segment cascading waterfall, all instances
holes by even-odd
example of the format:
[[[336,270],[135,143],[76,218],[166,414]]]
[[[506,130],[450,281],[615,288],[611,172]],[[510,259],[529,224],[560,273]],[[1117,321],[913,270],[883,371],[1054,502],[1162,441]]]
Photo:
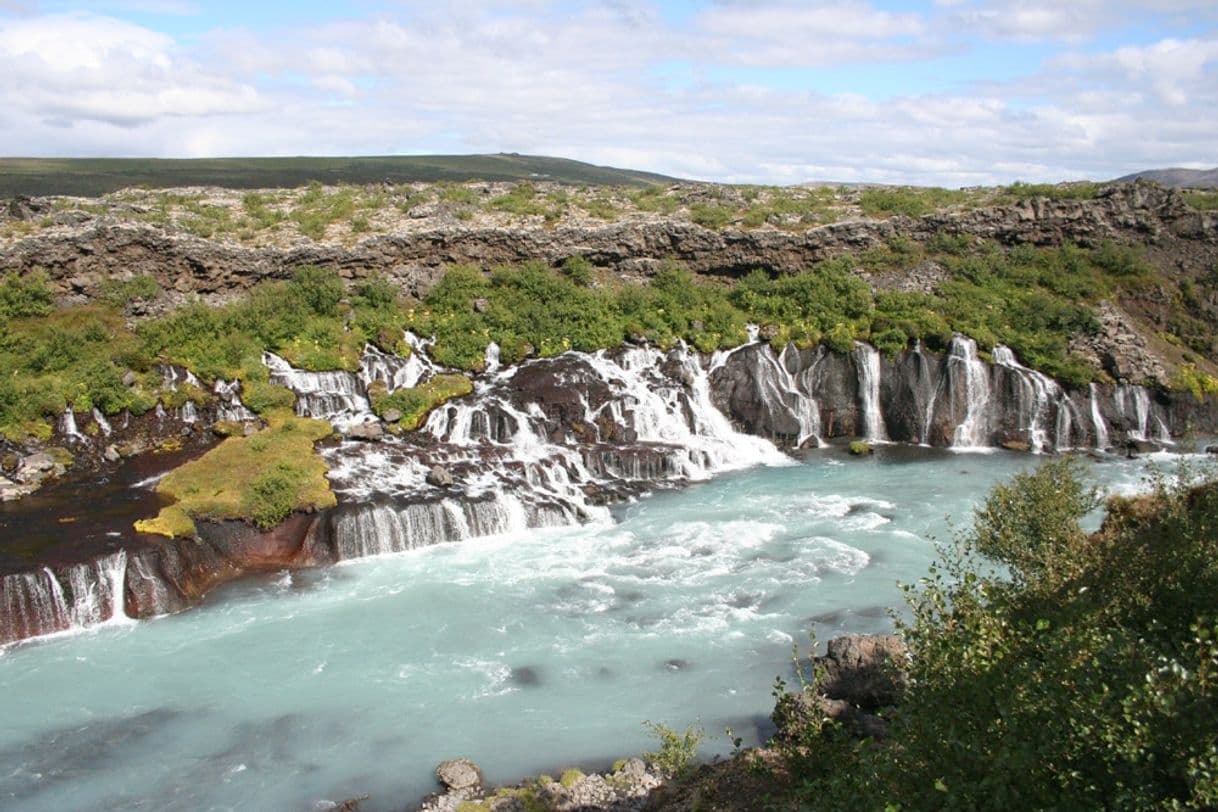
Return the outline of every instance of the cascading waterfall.
[[[91,413],[93,420],[101,432],[103,437],[108,437],[113,431],[112,427],[100,410],[94,406]]]
[[[88,443],[89,439],[83,434],[78,429],[73,410],[70,406],[65,409],[58,422],[57,428],[60,435],[74,442]]]
[[[1089,400],[1094,444],[1097,449],[1104,449],[1110,447],[1110,442],[1108,429],[1099,407],[1098,388],[1095,383],[1089,383]]]
[[[930,383],[932,378],[930,365],[926,357],[920,338],[915,344],[913,352],[918,365],[918,381],[927,383],[919,394],[924,400],[923,417],[921,431],[918,440],[921,445],[929,446],[936,402],[947,377],[940,378],[937,385]]]
[[[241,422],[257,420],[257,416],[242,403],[239,396],[240,382],[236,380],[229,382],[222,379],[217,379],[214,384],[213,391],[217,396],[219,403],[217,410],[217,419],[222,421]]]
[[[262,361],[270,369],[270,382],[290,389],[296,396],[295,411],[298,416],[327,420],[336,425],[346,425],[375,419],[366,395],[366,391],[359,378],[353,373],[342,371],[310,372],[294,368],[284,358],[269,352],[264,352]]]
[[[777,356],[769,344],[757,343],[755,332],[750,332],[753,343],[730,350],[715,352],[707,370],[707,375],[726,363],[734,354],[748,346],[760,347],[755,356],[761,360],[755,371],[759,397],[773,410],[781,410],[798,428],[795,443],[795,447],[802,447],[811,442],[818,447],[824,444],[821,438],[820,407],[811,393],[813,388],[809,383],[814,373],[815,366],[823,355],[823,348],[817,348],[822,352],[810,367],[796,374],[791,372],[791,367],[799,366],[788,362],[788,353],[796,353],[795,347],[789,343]],[[709,376],[707,390],[709,396]]]
[[[366,345],[361,356],[359,377],[366,388],[377,382],[382,382],[390,393],[401,388],[414,387],[430,378],[440,371],[439,367],[432,362],[425,352],[431,343],[423,341],[408,331],[405,335],[406,344],[411,348],[410,354],[405,357],[385,353],[371,345]]]
[[[1018,414],[1026,421],[1025,426],[1032,452],[1040,453],[1049,448],[1063,449],[1068,446],[1073,422],[1073,405],[1058,384],[1052,379],[1040,372],[1028,368],[1019,363],[1014,354],[1008,347],[998,345],[993,348],[992,355],[995,364],[1008,370],[1018,381],[1021,389],[1018,406]],[[1058,415],[1054,427],[1054,436],[1051,440],[1048,433],[1048,423],[1054,409]]]
[[[673,445],[691,451],[689,462],[682,472],[684,478],[695,480],[706,479],[718,472],[763,464],[784,464],[790,461],[768,441],[738,432],[726,417],[712,404],[709,378],[697,355],[683,345],[667,354],[653,348],[631,348],[614,357],[602,350],[586,359],[602,380],[615,381],[616,388],[609,402],[628,404],[623,415],[637,434],[639,441]],[[662,367],[667,360],[678,364],[677,381],[666,375]],[[599,414],[586,415],[593,422]]]
[[[819,347],[811,353],[756,343],[705,358],[681,345],[667,352],[648,347],[560,355],[502,369],[495,344],[489,345],[472,394],[435,408],[422,431],[371,443],[350,441],[323,449],[334,488],[343,498],[326,537],[340,560],[392,553],[441,542],[534,528],[609,520],[605,502],[633,496],[654,485],[706,479],[719,472],[759,464],[777,465],[791,462],[767,440],[738,432],[712,402],[710,372],[729,376],[747,414],[760,400],[767,411],[801,444],[820,439],[820,404],[836,413],[860,409],[859,430],[872,442],[916,434],[921,419],[923,443],[948,431],[956,448],[985,448],[995,433],[1017,424],[1037,451],[1066,447],[1075,436],[1086,438],[1084,409],[1088,409],[1094,444],[1108,446],[1113,425],[1133,439],[1167,438],[1162,411],[1143,387],[1125,384],[1106,390],[1094,385],[1074,402],[1055,381],[1020,364],[1008,347],[993,348],[994,369],[980,359],[973,340],[956,335],[945,358],[928,359],[919,343],[912,360],[898,360],[890,369],[915,375],[916,381],[880,380],[884,367],[875,348],[859,343],[848,360]],[[177,608],[153,560],[119,554],[88,564],[14,574],[0,580],[0,642],[123,619],[124,588],[143,614],[149,605]],[[443,370],[426,356],[427,343],[407,334],[413,352],[406,359],[366,347],[358,373],[301,371],[269,352],[265,357],[273,382],[289,386],[297,395],[297,413],[341,423],[376,419],[368,406],[367,387],[381,383],[388,389],[415,386]],[[216,417],[231,420],[254,419],[239,399],[239,382],[215,381]],[[198,386],[198,379],[174,367],[162,369],[167,387]],[[85,441],[69,408],[58,422],[61,434]],[[199,418],[189,399],[177,415],[186,421]],[[101,435],[113,430],[97,412],[92,417]],[[897,407],[880,402],[884,389],[901,400]],[[158,402],[157,419],[168,417]]]
[[[494,374],[500,369],[500,357],[501,351],[500,347],[497,343],[492,341],[488,345],[484,354],[484,372],[487,374]]]
[[[855,342],[854,356],[858,375],[859,394],[863,411],[864,437],[869,442],[887,442],[887,431],[881,409],[880,396],[881,370],[879,353],[875,348],[862,342]]]
[[[439,501],[401,505],[370,505],[339,513],[335,521],[334,532],[337,553],[342,561],[396,553],[440,543],[526,530],[531,528],[572,524],[568,517],[541,507],[529,509],[518,500],[503,494],[496,494],[487,499],[473,500],[443,499]]]
[[[1117,385],[1114,395],[1114,401],[1118,414],[1126,421],[1132,420],[1132,425],[1127,431],[1128,439],[1146,441],[1147,418],[1148,414],[1147,402],[1138,397],[1140,391],[1126,384]],[[1133,401],[1132,408],[1130,403],[1131,397]]]
[[[1114,401],[1118,414],[1131,425],[1127,432],[1129,439],[1137,441],[1148,441],[1152,439],[1150,435],[1152,419],[1154,421],[1155,435],[1153,439],[1163,442],[1171,442],[1170,433],[1159,416],[1153,413],[1149,393],[1145,387],[1123,383],[1118,385],[1114,394]]]
[[[976,341],[957,334],[952,340],[949,349],[947,368],[955,390],[959,376],[963,376],[962,391],[966,405],[965,417],[955,430],[952,443],[952,448],[985,448],[989,446],[988,424],[988,409],[990,392],[988,366],[978,357]]]
[[[0,644],[24,638],[58,632],[79,630],[110,622],[126,622],[125,587],[127,555],[124,550],[89,562],[73,565],[60,574],[48,567],[32,572],[10,574],[0,579]]]
[[[608,510],[589,502],[588,488],[616,487],[620,477],[633,473],[640,480],[656,475],[673,481],[705,479],[722,470],[760,463],[783,464],[789,460],[768,441],[737,432],[711,402],[709,380],[697,354],[682,346],[666,354],[654,348],[636,348],[588,355],[572,353],[534,362],[482,376],[473,395],[449,403],[432,412],[423,429],[435,442],[412,443],[411,438],[387,439],[373,451],[349,443],[328,453],[337,492],[361,499],[392,493],[393,502],[340,511],[334,530],[339,557],[350,558],[396,552],[438,542],[532,528],[609,520]],[[583,413],[570,415],[573,425],[559,425],[531,398],[521,399],[517,377],[524,369],[536,379],[537,365],[547,370],[542,385],[552,380],[581,393],[608,386],[608,396],[594,405],[582,393],[574,406]],[[586,433],[613,425],[632,434],[629,448],[573,436],[575,423]],[[443,489],[428,483],[428,472],[437,464],[454,473],[455,484]]]

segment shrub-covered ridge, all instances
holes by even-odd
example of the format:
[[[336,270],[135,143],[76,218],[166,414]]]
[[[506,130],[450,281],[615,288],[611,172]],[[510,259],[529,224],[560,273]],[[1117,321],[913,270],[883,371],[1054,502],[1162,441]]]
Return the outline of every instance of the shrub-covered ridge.
[[[1101,532],[1088,536],[1078,523],[1097,503],[1068,458],[996,488],[979,512],[975,525],[948,552],[945,565],[907,593],[913,619],[901,628],[911,652],[908,689],[898,710],[889,713],[890,736],[878,744],[833,733],[834,724],[814,719],[807,734],[785,748],[794,775],[790,788],[798,797],[831,808],[970,809],[1209,809],[1218,802],[1218,717],[1213,711],[1218,693],[1218,630],[1212,598],[1218,588],[1218,490],[1213,483],[1194,488],[1161,484],[1152,496],[1112,499]]]

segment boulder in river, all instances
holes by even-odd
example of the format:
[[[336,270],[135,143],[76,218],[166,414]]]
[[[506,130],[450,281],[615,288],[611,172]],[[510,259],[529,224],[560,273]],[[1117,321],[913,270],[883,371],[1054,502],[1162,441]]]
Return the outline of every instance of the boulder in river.
[[[346,434],[349,439],[369,441],[380,440],[383,435],[383,429],[379,423],[369,422],[367,423],[358,423],[353,425],[348,428]]]
[[[451,790],[460,790],[475,787],[482,783],[482,775],[479,767],[471,760],[462,758],[444,761],[436,769],[437,778],[444,786]]]
[[[451,473],[446,467],[437,464],[432,466],[426,477],[426,482],[431,485],[442,488],[452,487],[454,484],[454,479]]]
[[[897,703],[906,685],[907,676],[903,669],[907,655],[904,643],[897,635],[846,635],[829,641],[826,655],[817,659],[817,664],[824,667],[825,678],[820,688],[828,698],[844,700],[862,708],[876,708]]]

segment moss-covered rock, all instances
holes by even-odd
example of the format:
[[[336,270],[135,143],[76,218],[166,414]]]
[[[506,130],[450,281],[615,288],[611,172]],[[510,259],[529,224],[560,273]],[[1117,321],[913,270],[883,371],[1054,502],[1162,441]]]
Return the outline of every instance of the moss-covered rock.
[[[315,441],[329,436],[331,429],[327,422],[294,416],[284,409],[267,413],[268,428],[248,436],[232,436],[201,457],[171,472],[158,484],[158,493],[175,501],[153,518],[136,522],[137,531],[176,537],[195,535],[194,519],[243,519],[265,529],[273,527],[295,510],[321,509],[335,505],[336,499],[325,476],[327,467],[314,450]]]
[[[398,416],[396,423],[403,431],[412,431],[421,426],[430,412],[451,399],[469,394],[473,391],[473,384],[467,376],[456,374],[442,374],[434,377],[430,380],[415,387],[400,388],[389,394],[383,383],[378,382],[370,388],[369,393],[372,406],[377,415],[383,417],[395,412]]]

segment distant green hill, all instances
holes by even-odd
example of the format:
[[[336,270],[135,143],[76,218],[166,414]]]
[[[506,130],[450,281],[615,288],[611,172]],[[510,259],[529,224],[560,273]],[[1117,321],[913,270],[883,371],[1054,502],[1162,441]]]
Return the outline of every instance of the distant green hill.
[[[1195,170],[1180,168],[1169,168],[1165,169],[1148,170],[1132,174],[1119,178],[1117,182],[1129,182],[1139,179],[1153,180],[1168,186],[1181,187],[1211,187],[1218,186],[1218,168],[1206,170]]]
[[[483,155],[179,159],[43,158],[0,158],[0,197],[19,195],[64,195],[95,196],[131,186],[158,188],[211,185],[232,188],[275,188],[296,187],[315,181],[330,184],[394,183],[479,180],[494,181],[538,180],[572,184],[611,185],[642,185],[674,182],[674,178],[657,174],[595,165],[569,159],[503,153]]]

